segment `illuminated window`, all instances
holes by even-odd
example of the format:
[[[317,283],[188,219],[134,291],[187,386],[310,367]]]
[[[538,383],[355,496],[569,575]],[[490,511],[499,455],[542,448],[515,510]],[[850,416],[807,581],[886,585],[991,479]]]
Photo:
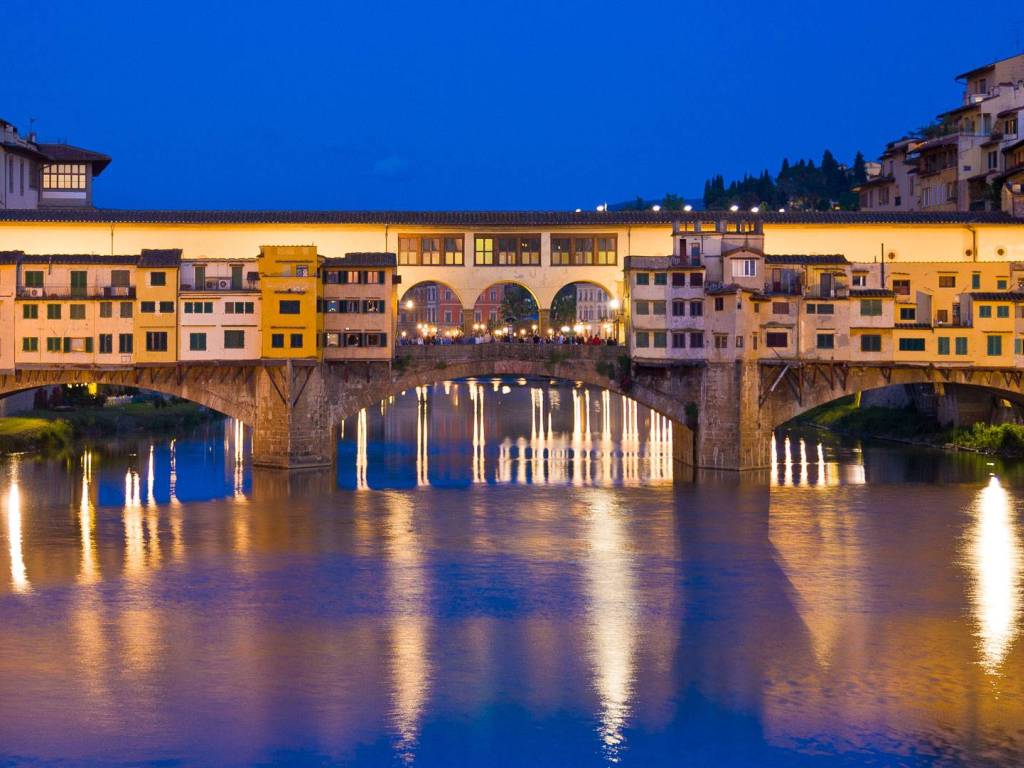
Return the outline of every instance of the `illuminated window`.
[[[475,265],[498,266],[540,266],[540,236],[497,237],[484,235],[475,237],[475,254],[474,261]]]
[[[42,167],[42,184],[44,190],[85,190],[87,186],[87,170],[85,164],[47,164]]]

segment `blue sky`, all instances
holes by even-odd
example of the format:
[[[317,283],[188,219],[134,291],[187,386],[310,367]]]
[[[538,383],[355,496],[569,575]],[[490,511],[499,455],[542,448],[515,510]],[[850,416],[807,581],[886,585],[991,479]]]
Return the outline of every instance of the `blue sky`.
[[[873,157],[887,141],[957,103],[956,73],[1022,49],[1024,7],[1007,0],[986,3],[985,17],[1005,20],[999,24],[968,23],[963,3],[943,0],[922,6],[896,6],[887,2],[589,2],[207,2],[88,2],[12,3],[5,7],[0,32],[4,71],[0,81],[0,116],[27,130],[31,116],[42,140],[64,140],[110,154],[115,160],[96,184],[96,201],[101,207],[415,209],[575,208],[670,192],[700,196],[707,175],[777,170],[782,157],[819,156],[826,146],[847,162],[858,148]]]

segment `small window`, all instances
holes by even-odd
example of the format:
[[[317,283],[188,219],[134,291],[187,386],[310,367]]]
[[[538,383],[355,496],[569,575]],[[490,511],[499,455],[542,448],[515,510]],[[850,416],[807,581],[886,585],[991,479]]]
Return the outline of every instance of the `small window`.
[[[71,320],[84,320],[86,316],[85,305],[83,304],[71,304],[69,308],[69,316]]]
[[[190,351],[206,351],[207,347],[207,340],[206,333],[189,333],[189,347]]]
[[[57,320],[61,319],[62,314],[61,309],[61,305],[57,304],[47,304],[47,319],[53,320]]]
[[[635,302],[635,306],[636,314],[639,315],[645,316],[650,314],[650,303],[646,301],[639,300]]]
[[[972,273],[971,280],[971,286],[972,290],[979,290],[981,286],[981,277],[980,273]]]
[[[224,330],[224,349],[243,349],[245,345],[243,330]]]
[[[704,276],[702,272],[691,272],[690,275],[690,283],[689,283],[691,287],[702,287],[704,284]]]
[[[308,277],[309,273],[309,269],[308,265],[296,265],[296,277]]]
[[[690,313],[691,317],[696,317],[703,316],[703,301],[690,301]]]
[[[666,332],[660,331],[653,332],[653,344],[654,348],[661,348],[663,349],[667,347],[667,336]]]
[[[910,295],[910,279],[893,279],[893,292],[897,295]]]
[[[154,313],[156,309],[156,303],[152,301],[141,301],[140,304],[140,312],[145,313]]]
[[[882,303],[880,299],[862,299],[860,302],[860,316],[881,316],[882,312]]]
[[[149,282],[150,286],[161,287],[166,285],[166,272],[151,272]]]
[[[132,302],[120,302],[120,318],[131,318],[133,315],[133,306]]]
[[[990,356],[1000,356],[1002,353],[1002,337],[998,335],[991,335],[986,337],[987,355]]]
[[[924,338],[900,338],[898,341],[898,347],[900,351],[909,352],[924,352],[926,347]]]
[[[714,311],[720,311],[724,310],[724,297],[715,297],[714,302]]]
[[[666,313],[666,301],[653,301],[652,304],[652,314],[658,316],[664,316]]]
[[[863,288],[867,286],[867,273],[855,273],[852,277],[852,283],[853,287],[858,288]]]
[[[1008,280],[1005,278],[998,278],[997,281],[997,290],[1006,290],[1008,285]]]
[[[728,334],[723,334],[715,333],[714,336],[714,348],[719,350],[728,348],[729,337]]]
[[[829,303],[825,304],[817,304],[817,314],[822,315],[834,315],[834,304]]]
[[[280,349],[284,348],[284,334],[276,333],[271,335],[271,347],[275,349]]]
[[[704,347],[704,336],[703,332],[691,332],[689,335],[689,347],[695,349]]]
[[[173,313],[175,309],[174,301],[160,301],[159,304],[159,311],[162,313]],[[198,301],[197,304],[201,304]]]
[[[133,354],[134,336],[130,333],[119,334],[119,354]]]
[[[22,351],[27,352],[38,352],[38,337],[22,337]]]
[[[649,333],[646,331],[637,331],[635,334],[635,346],[638,348],[649,348]]]
[[[112,318],[112,302],[101,302],[99,305],[99,316],[102,318]]]
[[[964,356],[968,354],[968,341],[967,337],[956,337],[955,342],[955,354],[959,356]]]
[[[673,287],[686,287],[686,274],[677,272],[678,273],[672,273],[672,283]]]
[[[280,314],[284,314],[295,315],[300,314],[300,301],[296,300],[279,300],[279,310]]]
[[[146,333],[146,350],[150,352],[163,352],[167,351],[167,333],[160,331],[151,331]]]
[[[865,334],[860,337],[860,347],[862,352],[881,352],[881,336],[876,334]]]
[[[788,333],[784,332],[767,332],[765,336],[765,343],[768,348],[784,348],[788,346]]]
[[[782,315],[788,315],[789,313],[790,306],[788,302],[772,302],[772,313]]]
[[[667,286],[667,273],[662,272],[654,273],[654,286]]]
[[[818,333],[816,340],[817,344],[816,345],[818,349],[826,350],[830,350],[834,349],[834,334]]]
[[[978,310],[978,314],[979,318],[988,319],[992,317],[992,305],[979,305]]]
[[[290,348],[295,349],[301,349],[303,346],[303,334],[299,333],[291,333],[290,336]]]
[[[950,355],[950,341],[949,337],[939,337],[937,340],[937,353],[940,355]]]
[[[650,277],[649,273],[639,272],[636,275],[635,281],[636,285],[641,286],[646,286],[650,284]]]
[[[681,332],[676,332],[672,334],[672,347],[677,349],[681,349],[686,347],[686,334]]]
[[[901,321],[915,321],[916,317],[916,307],[901,307],[899,311],[899,317]]]
[[[98,338],[99,354],[113,354],[113,338],[112,334],[100,334]]]
[[[23,307],[23,319],[38,319],[38,304],[24,304]]]
[[[1008,305],[998,305],[996,308],[996,314],[997,318],[1009,318],[1010,314]]]
[[[939,288],[956,288],[956,275],[939,275]]]

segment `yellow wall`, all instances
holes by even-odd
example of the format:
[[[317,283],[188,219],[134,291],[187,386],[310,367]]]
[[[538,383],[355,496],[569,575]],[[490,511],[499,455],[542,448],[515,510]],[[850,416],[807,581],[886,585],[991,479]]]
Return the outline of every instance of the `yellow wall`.
[[[262,311],[262,354],[264,358],[277,359],[320,357],[319,336],[322,329],[322,316],[318,311],[318,300],[322,298],[322,285],[319,278],[319,258],[316,245],[301,246],[266,246],[260,249],[259,264]],[[298,302],[298,312],[294,314],[283,312],[282,302]],[[292,345],[292,337],[301,337],[301,346]],[[279,339],[281,346],[274,346]]]
[[[134,357],[137,363],[163,363],[176,361],[178,344],[177,333],[177,303],[178,269],[174,267],[139,267],[135,273],[135,281],[137,297],[135,304],[135,324]],[[162,333],[166,333],[166,351],[146,351],[147,333]],[[152,313],[141,311],[145,302],[153,302],[156,310]],[[170,302],[171,312],[160,312],[160,302]],[[156,276],[163,272],[164,285],[154,285]]]

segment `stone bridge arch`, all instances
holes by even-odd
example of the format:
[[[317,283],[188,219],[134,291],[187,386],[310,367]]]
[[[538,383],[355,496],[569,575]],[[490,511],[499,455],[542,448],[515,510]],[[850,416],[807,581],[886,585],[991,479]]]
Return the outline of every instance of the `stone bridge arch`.
[[[810,362],[761,363],[759,375],[760,389],[759,405],[761,412],[766,415],[772,430],[807,411],[845,396],[898,384],[931,384],[941,391],[945,386],[971,387],[1024,405],[1024,371],[1011,368],[982,368],[974,366],[942,366],[915,364],[865,364]]]
[[[45,386],[92,383],[148,389],[194,402],[252,426],[256,423],[257,402],[255,374],[259,372],[259,366],[227,365],[175,365],[110,369],[80,367],[20,369],[16,372],[0,375],[0,396]]]

